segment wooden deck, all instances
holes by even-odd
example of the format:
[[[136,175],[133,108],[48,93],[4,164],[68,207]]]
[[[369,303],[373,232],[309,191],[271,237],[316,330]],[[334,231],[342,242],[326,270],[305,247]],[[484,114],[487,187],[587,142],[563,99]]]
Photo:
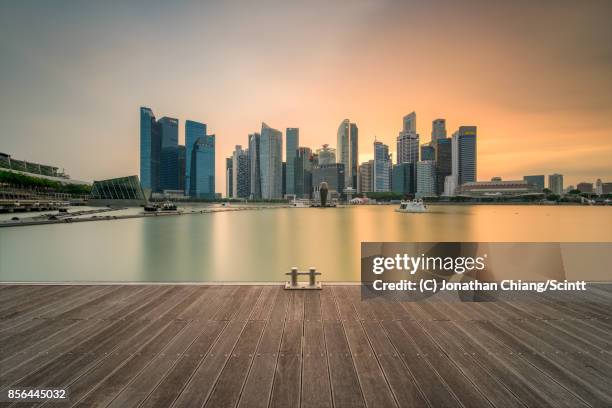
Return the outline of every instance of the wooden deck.
[[[362,302],[358,286],[325,286],[322,291],[285,291],[279,286],[179,286],[165,285],[51,286],[0,286],[0,388],[39,387],[70,387],[69,406],[100,407],[369,407],[612,407],[612,286],[599,285],[584,293],[541,294],[510,302],[464,303],[435,300],[413,303],[375,299]],[[18,407],[33,405],[19,402]]]

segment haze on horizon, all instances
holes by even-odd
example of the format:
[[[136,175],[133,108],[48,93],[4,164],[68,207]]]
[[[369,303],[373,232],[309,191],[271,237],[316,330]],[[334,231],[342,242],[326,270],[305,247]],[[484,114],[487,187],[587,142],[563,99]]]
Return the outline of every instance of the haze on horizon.
[[[225,192],[224,160],[237,144],[247,146],[247,134],[259,130],[263,121],[284,132],[286,127],[300,127],[300,144],[315,149],[326,143],[336,148],[336,131],[342,119],[349,118],[359,126],[360,154],[364,160],[371,157],[374,135],[395,150],[395,140],[405,114],[417,111],[417,128],[423,143],[430,140],[432,119],[446,117],[449,136],[459,125],[478,125],[478,180],[500,175],[507,180],[529,174],[563,173],[566,185],[598,179],[612,180],[612,1],[505,2],[471,1],[265,1],[257,2],[103,2],[35,1],[3,2],[0,6],[0,122],[0,150],[17,158],[64,166],[74,179],[93,180],[139,173],[139,106],[149,106],[157,117],[170,116],[180,119],[179,141],[183,144],[185,119],[207,123],[209,132],[217,135],[217,192]]]

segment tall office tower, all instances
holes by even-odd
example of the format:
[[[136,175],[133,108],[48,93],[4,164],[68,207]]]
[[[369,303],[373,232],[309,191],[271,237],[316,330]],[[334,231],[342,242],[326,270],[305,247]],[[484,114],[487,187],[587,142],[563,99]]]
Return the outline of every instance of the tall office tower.
[[[336,159],[337,163],[344,163],[345,187],[351,187],[356,189],[358,160],[358,129],[355,123],[351,123],[349,119],[344,119],[339,126],[337,134],[337,154]]]
[[[316,151],[317,158],[317,162],[316,164],[320,165],[324,165],[336,163],[336,149],[330,148],[328,144],[324,144],[321,148]]]
[[[197,138],[192,148],[191,167],[191,196],[199,198],[211,199],[215,199],[215,135],[205,135]],[[233,167],[232,172],[233,175]]]
[[[563,194],[563,175],[559,174],[550,174],[548,180],[548,187],[554,194],[561,195]]]
[[[159,121],[161,128],[160,183],[160,190],[179,190],[178,175],[178,119],[167,117],[162,117]]]
[[[369,160],[371,161],[363,162],[359,167],[359,187],[358,192],[361,193],[371,192],[374,191],[373,182],[373,174],[374,160]]]
[[[601,179],[597,179],[595,185],[595,193],[598,195],[602,195],[603,193],[603,183]]]
[[[477,130],[476,126],[462,126],[452,135],[452,174],[454,178],[456,188],[465,183],[477,181]]]
[[[429,160],[427,161],[419,161],[416,166],[417,182],[417,187],[416,196],[420,198],[425,197],[436,196],[436,165],[435,161]]]
[[[142,187],[155,192],[159,192],[160,159],[161,145],[161,126],[156,120],[154,115],[150,108],[142,107],[140,109],[140,179]]]
[[[436,140],[435,156],[436,166],[436,193],[443,196],[446,176],[452,176],[452,139],[448,138],[440,138]]]
[[[282,189],[281,187],[282,193],[282,197],[286,197],[285,196],[287,193],[286,189],[287,187],[287,164],[286,162],[282,162]]]
[[[306,147],[299,147],[296,151],[296,156],[294,159],[294,193],[297,198],[310,198],[312,190],[312,170],[313,166],[311,149]]]
[[[390,191],[391,169],[391,159],[389,152],[388,146],[378,141],[374,141],[374,156],[373,179],[373,184],[374,192],[386,192]]]
[[[299,144],[299,128],[287,128],[286,131],[286,191],[287,194],[295,194],[294,179],[294,165],[296,154]]]
[[[207,132],[207,125],[203,123],[187,120],[185,123],[185,171],[184,175],[185,183],[185,195],[190,196],[191,194],[192,184],[190,176],[192,167],[191,162],[192,153],[193,147],[198,138],[206,136]]]
[[[446,123],[445,119],[436,119],[432,121],[431,144],[435,147],[437,140],[443,139],[447,138]]]
[[[226,158],[226,198],[232,198],[233,196],[233,157],[234,156]]]
[[[232,162],[233,160],[233,198],[249,198],[250,192],[250,174],[248,150],[243,150],[240,145],[236,145],[233,155]]]
[[[536,187],[536,191],[538,192],[542,192],[544,188],[545,182],[545,176],[543,175],[528,175],[530,176],[525,176],[524,175],[523,180],[530,184],[531,184]]]
[[[261,183],[260,160],[260,140],[261,138],[259,133],[254,133],[248,135],[249,145],[249,152],[250,174],[250,197],[253,199],[261,199]]]
[[[344,164],[340,163],[334,163],[332,164],[318,165],[313,167],[312,174],[312,181],[313,189],[319,190],[318,189],[322,182],[327,182],[330,196],[341,196],[345,189],[344,183],[346,178]]]
[[[414,194],[416,190],[415,181],[415,163],[400,163],[392,166],[392,177],[391,188],[393,192],[403,194]]]
[[[431,160],[435,160],[435,145],[429,144],[425,144],[420,146],[420,152],[421,159],[422,161]]]
[[[397,138],[397,164],[406,163],[416,163],[419,159],[419,136],[416,132],[416,113],[412,112],[403,118],[403,128],[400,132]]]
[[[186,150],[185,146],[179,145],[178,148],[178,190],[182,190],[185,196],[186,194],[185,178],[186,172]]]
[[[282,132],[272,128],[262,122],[262,127],[260,143],[260,163],[261,185],[261,194],[263,199],[282,199]]]

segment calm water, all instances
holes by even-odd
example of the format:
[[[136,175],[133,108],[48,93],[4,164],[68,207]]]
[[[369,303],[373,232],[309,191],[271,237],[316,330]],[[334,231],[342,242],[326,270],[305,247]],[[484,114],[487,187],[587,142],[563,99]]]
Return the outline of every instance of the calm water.
[[[541,242],[612,242],[612,207],[540,206],[432,206],[428,214],[403,214],[394,212],[395,206],[360,206],[334,209],[296,209],[286,208],[107,221],[0,229],[0,281],[279,281],[285,279],[284,273],[293,265],[303,269],[313,265],[323,273],[323,281],[359,281],[360,245],[361,241],[448,241]],[[137,212],[141,209],[130,209],[123,212]]]

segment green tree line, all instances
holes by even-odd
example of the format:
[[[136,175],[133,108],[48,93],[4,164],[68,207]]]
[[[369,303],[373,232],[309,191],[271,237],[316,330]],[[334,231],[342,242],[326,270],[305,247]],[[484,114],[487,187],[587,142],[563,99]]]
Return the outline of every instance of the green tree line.
[[[91,190],[91,186],[88,185],[74,184],[69,183],[65,184],[55,181],[38,177],[34,177],[18,173],[4,171],[0,171],[0,184],[2,184],[18,188],[25,188],[41,190],[52,192],[71,194],[78,195],[89,194]]]

